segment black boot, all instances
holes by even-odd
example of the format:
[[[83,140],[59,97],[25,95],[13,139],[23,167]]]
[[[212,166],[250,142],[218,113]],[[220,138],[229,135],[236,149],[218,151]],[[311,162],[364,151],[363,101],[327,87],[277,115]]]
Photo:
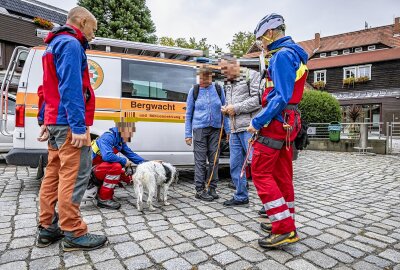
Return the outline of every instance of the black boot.
[[[103,200],[99,198],[97,200],[97,206],[101,208],[104,208],[118,210],[121,206],[121,204],[112,199],[110,200]]]
[[[37,240],[37,247],[42,248],[46,247],[56,242],[64,237],[64,235],[60,228],[54,229],[47,229],[39,225],[39,232]]]
[[[209,202],[214,200],[214,197],[209,194],[206,190],[200,190],[202,191],[197,191],[196,196],[195,194],[195,198],[205,201],[209,201]]]
[[[214,199],[218,199],[220,198],[218,194],[216,193],[216,189],[214,188],[209,188],[209,192],[208,190],[209,196],[210,194],[213,198]]]
[[[263,205],[262,207],[258,212],[259,216],[262,217],[267,218],[268,216],[266,213],[265,207]]]

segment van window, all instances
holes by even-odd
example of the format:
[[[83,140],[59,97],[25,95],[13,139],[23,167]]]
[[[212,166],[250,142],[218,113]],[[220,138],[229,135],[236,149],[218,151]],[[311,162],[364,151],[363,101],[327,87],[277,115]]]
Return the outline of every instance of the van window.
[[[130,60],[122,59],[122,97],[131,97],[138,98],[153,99],[186,102],[187,94],[190,89],[196,82],[196,70],[194,67],[152,62],[146,62],[134,60]]]

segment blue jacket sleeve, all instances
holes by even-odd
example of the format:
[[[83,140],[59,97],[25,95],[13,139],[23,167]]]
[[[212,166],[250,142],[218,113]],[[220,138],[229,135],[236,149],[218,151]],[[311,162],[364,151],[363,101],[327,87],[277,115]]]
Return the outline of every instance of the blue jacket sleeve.
[[[259,130],[265,125],[270,123],[272,119],[273,119],[282,112],[287,105],[292,96],[296,77],[296,61],[293,55],[289,52],[285,51],[281,51],[280,53],[277,53],[276,58],[271,64],[271,78],[274,84],[274,88],[268,97],[268,102],[267,106],[260,111],[252,120],[252,125],[255,129]]]
[[[96,142],[101,154],[103,161],[111,163],[115,163],[117,162],[121,164],[123,166],[125,166],[127,159],[123,157],[121,157],[115,154],[113,149],[114,147],[114,142],[113,144],[114,139],[114,135],[111,133],[104,133]]]
[[[221,117],[224,117],[224,129],[226,134],[229,134],[231,132],[230,127],[230,120],[228,115],[224,115]],[[221,86],[221,102],[223,107],[226,103],[226,100],[225,93],[224,89]]]
[[[193,88],[191,88],[188,94],[186,103],[186,107],[185,126],[185,138],[192,138],[192,124],[194,109],[194,105]]]
[[[85,106],[82,87],[82,48],[80,44],[77,40],[69,40],[69,39],[59,43],[56,51],[55,63],[56,71],[59,83],[60,102],[65,109],[67,114],[67,120],[71,129],[73,134],[83,134],[86,132],[85,117]]]
[[[146,161],[146,160],[139,156],[139,155],[135,153],[130,149],[126,143],[123,143],[122,146],[121,153],[126,156],[129,160],[136,164],[140,164]]]

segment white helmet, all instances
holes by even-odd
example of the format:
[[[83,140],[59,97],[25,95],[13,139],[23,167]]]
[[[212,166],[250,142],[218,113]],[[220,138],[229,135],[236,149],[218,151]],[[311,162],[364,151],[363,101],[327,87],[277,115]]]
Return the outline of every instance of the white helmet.
[[[271,13],[273,14],[270,14],[261,19],[261,20],[254,31],[256,38],[257,39],[262,36],[263,36],[266,31],[270,29],[274,29],[284,24],[284,19],[282,16],[275,13]]]

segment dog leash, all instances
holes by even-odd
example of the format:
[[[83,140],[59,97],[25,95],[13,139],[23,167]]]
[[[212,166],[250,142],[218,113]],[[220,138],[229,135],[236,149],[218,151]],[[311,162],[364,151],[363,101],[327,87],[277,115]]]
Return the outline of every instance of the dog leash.
[[[244,175],[245,168],[248,163],[250,154],[254,143],[257,138],[258,134],[256,133],[254,133],[250,139],[248,141],[248,146],[246,156],[243,164],[242,167],[240,175],[240,177],[241,179]]]

